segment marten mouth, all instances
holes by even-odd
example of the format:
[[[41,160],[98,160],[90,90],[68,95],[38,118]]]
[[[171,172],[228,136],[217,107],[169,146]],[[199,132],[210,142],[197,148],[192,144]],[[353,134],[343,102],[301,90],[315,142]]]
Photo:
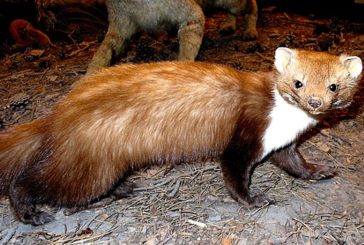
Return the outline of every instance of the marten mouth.
[[[315,115],[321,115],[326,114],[324,112],[320,111],[309,111],[310,114]]]
[[[345,101],[339,100],[335,100],[333,104],[332,105],[333,108],[338,109],[343,109],[348,107],[349,105],[350,107],[351,101]]]
[[[283,97],[285,100],[291,104],[296,106],[300,108],[306,112],[307,113],[314,116],[319,116],[328,113],[322,110],[312,109],[311,107],[307,107],[306,104],[307,104],[306,101],[298,97],[299,98],[296,98],[288,94],[284,94]]]
[[[289,94],[288,93],[284,93],[282,96],[286,101],[293,105],[299,105],[299,101]]]

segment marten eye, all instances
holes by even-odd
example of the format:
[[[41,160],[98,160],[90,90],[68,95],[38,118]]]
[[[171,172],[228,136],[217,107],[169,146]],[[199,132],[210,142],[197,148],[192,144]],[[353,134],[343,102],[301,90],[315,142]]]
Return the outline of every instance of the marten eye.
[[[303,83],[302,82],[298,80],[294,80],[294,84],[296,88],[297,89],[301,88],[303,85]]]
[[[331,84],[329,87],[329,89],[333,92],[335,92],[337,89],[337,85],[335,84]]]

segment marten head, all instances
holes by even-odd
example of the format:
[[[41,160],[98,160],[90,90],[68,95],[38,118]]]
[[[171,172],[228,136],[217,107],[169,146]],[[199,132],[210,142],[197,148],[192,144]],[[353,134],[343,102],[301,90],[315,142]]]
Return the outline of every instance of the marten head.
[[[357,85],[362,69],[362,63],[360,57],[343,55],[339,56],[331,55],[327,53],[289,49],[290,48],[278,48],[275,53],[275,67],[278,72],[277,79],[277,86],[278,90],[284,99],[290,103],[296,105],[312,115],[327,114],[330,110],[344,108],[349,106],[357,89]]]

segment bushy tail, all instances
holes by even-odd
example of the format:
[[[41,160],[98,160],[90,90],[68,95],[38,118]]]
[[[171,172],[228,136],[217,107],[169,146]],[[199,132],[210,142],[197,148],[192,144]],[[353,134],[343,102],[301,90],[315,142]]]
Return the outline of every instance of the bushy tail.
[[[44,119],[39,119],[30,123],[22,124],[6,130],[4,132],[0,132],[0,195],[7,195],[9,190],[9,186],[12,180],[33,162],[31,160],[40,148],[45,130],[45,123]]]

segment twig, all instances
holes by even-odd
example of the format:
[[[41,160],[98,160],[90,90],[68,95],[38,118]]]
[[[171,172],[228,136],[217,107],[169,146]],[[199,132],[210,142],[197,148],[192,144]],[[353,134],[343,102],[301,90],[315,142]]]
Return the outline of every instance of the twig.
[[[196,221],[189,219],[188,218],[187,222],[194,225],[198,226],[202,228],[205,228],[207,225],[204,223]]]
[[[19,120],[24,117],[30,114],[32,112],[28,110],[26,112],[20,115],[13,120],[14,122],[18,123]]]
[[[89,47],[96,43],[96,41],[92,41],[94,42],[89,42],[84,45],[86,46],[82,48],[72,52],[67,56],[70,57],[71,57],[76,55],[83,51],[87,50]]]
[[[42,81],[43,79],[50,69],[48,67],[43,73],[39,80]]]
[[[255,54],[256,54],[261,58],[264,60],[269,61],[271,63],[275,62],[274,61],[274,59],[269,57],[267,57],[262,54],[258,52],[255,52]]]
[[[17,230],[17,228],[14,228],[12,232],[11,230],[7,235],[1,237],[4,238],[0,240],[2,244],[8,244],[8,243],[14,236]]]
[[[258,208],[252,213],[248,216],[253,216],[261,210],[270,205],[271,205],[270,202],[266,202],[264,205]]]
[[[340,144],[345,143],[350,146],[352,146],[351,142],[350,142],[347,140],[343,138],[336,135],[333,135],[328,132],[322,131],[321,129],[320,134],[326,137],[330,138],[336,142]]]
[[[314,232],[314,230],[305,223],[302,221],[296,218],[293,218],[293,220],[301,224],[305,227],[312,232]]]
[[[166,195],[169,197],[174,197],[178,191],[181,183],[182,182],[178,179],[175,185],[173,191]]]
[[[323,25],[327,24],[321,21],[304,20],[301,21],[289,19],[288,22],[288,23],[292,24],[305,25],[311,25],[315,26],[319,25]]]

